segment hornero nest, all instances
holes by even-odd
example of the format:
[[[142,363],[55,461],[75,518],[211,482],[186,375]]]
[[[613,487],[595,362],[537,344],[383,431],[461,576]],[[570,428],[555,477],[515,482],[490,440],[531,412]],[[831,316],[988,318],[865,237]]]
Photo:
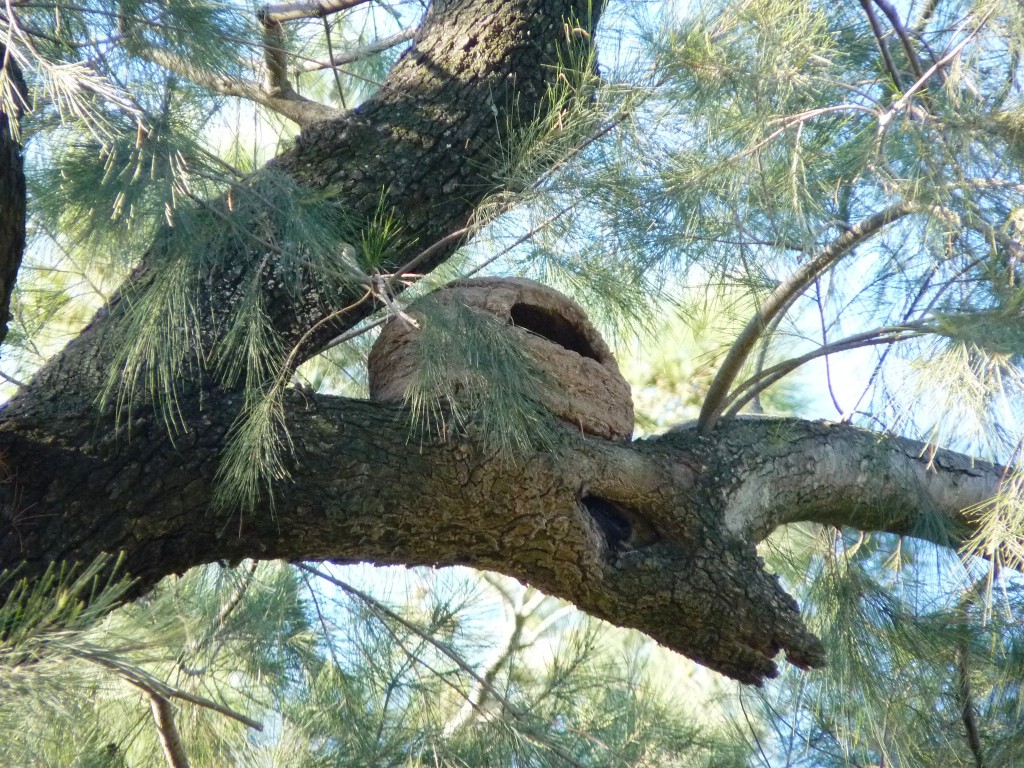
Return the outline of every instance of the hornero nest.
[[[427,300],[450,306],[459,305],[493,316],[503,324],[505,330],[543,372],[548,384],[533,395],[557,417],[591,435],[605,439],[620,440],[632,437],[634,414],[630,389],[607,345],[579,305],[561,293],[531,280],[519,278],[483,278],[458,281],[432,294]],[[421,355],[417,347],[426,313],[417,312],[418,301],[407,310],[416,323],[397,316],[386,324],[368,356],[369,395],[377,401],[402,402],[414,380]]]

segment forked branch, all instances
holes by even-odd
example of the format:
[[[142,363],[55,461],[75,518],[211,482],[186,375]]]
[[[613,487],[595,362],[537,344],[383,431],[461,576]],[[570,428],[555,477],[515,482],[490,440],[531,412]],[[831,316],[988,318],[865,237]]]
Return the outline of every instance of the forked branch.
[[[731,387],[756,345],[763,332],[776,317],[789,306],[791,301],[818,277],[861,243],[887,226],[912,213],[922,210],[921,206],[901,201],[852,226],[807,261],[784,282],[777,287],[739,334],[722,363],[710,387],[698,419],[699,430],[705,436],[715,427],[728,404]]]

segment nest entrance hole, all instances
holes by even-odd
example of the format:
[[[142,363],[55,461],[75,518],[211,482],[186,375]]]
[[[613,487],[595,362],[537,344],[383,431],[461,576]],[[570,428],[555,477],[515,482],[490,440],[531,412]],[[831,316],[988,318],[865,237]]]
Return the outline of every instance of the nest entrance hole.
[[[601,363],[600,358],[590,342],[580,330],[554,310],[523,303],[516,303],[511,307],[510,317],[513,324],[564,348]]]

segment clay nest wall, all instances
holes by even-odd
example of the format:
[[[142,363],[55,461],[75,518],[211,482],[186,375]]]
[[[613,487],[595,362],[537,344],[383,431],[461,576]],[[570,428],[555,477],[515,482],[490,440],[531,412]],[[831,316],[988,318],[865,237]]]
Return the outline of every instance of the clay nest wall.
[[[630,387],[621,374],[609,347],[578,304],[556,290],[525,278],[482,278],[456,282],[413,304],[407,311],[416,324],[398,316],[386,324],[368,356],[370,398],[387,402],[402,402],[412,384],[422,357],[418,348],[420,328],[428,313],[417,310],[426,301],[461,305],[495,317],[552,383],[534,394],[554,415],[591,435],[607,439],[630,439],[633,430],[634,416]],[[463,375],[458,371],[452,370],[452,377]]]

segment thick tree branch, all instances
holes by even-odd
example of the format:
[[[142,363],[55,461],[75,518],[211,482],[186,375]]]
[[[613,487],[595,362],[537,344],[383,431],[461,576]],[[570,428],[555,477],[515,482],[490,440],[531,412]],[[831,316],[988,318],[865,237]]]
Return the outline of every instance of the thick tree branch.
[[[350,9],[369,2],[369,0],[297,0],[296,2],[267,4],[261,7],[257,15],[262,24],[267,22],[279,24],[283,22],[304,18],[320,18],[344,10]]]
[[[725,528],[744,539],[762,540],[781,524],[804,521],[913,536],[945,546],[960,547],[977,529],[969,510],[997,495],[1005,478],[1005,468],[916,441],[882,435],[848,425],[787,419],[740,417],[720,424],[712,439],[698,438],[695,428],[672,432],[664,439],[681,450],[692,450],[711,471],[729,474],[718,490],[726,495],[722,508]]]
[[[567,28],[566,19],[576,19],[586,26],[598,23],[599,7],[586,0],[442,0],[431,5],[413,47],[402,56],[376,95],[348,113],[307,124],[293,146],[270,163],[273,172],[287,174],[307,189],[324,191],[341,205],[347,222],[373,222],[384,209],[403,236],[375,269],[387,275],[418,256],[429,243],[446,242],[416,267],[425,274],[446,260],[462,242],[447,236],[466,228],[478,204],[501,186],[500,171],[511,136],[543,116],[549,86],[558,75],[553,65],[576,28]],[[325,292],[322,281],[311,275],[300,299],[285,290],[274,259],[263,259],[262,266],[269,319],[285,350],[303,341],[295,360],[299,363],[322,350],[327,343],[365,318],[376,305],[360,301],[361,287]],[[95,375],[110,364],[102,356],[102,336],[122,321],[129,303],[116,299],[70,347],[35,378],[35,390],[51,387],[52,377],[79,376],[85,386],[100,386]],[[199,301],[214,326],[229,327],[244,282],[253,280],[250,256],[240,243],[238,254],[223,254],[221,263],[239,262],[236,268],[224,268],[218,279],[208,282]],[[157,270],[145,263],[119,297],[145,291]]]
[[[28,104],[26,86],[18,65],[8,53],[6,47],[0,44],[0,345],[7,335],[11,300],[26,244],[26,187],[20,138],[18,129],[22,111]]]
[[[4,487],[8,511],[0,548],[0,567],[25,560],[28,575],[56,560],[91,560],[99,551],[125,551],[125,567],[144,591],[163,576],[206,562],[247,558],[472,566],[509,574],[619,625],[639,628],[663,644],[735,678],[753,683],[775,673],[774,655],[784,649],[790,662],[803,666],[821,664],[823,650],[802,624],[795,604],[762,568],[754,544],[781,523],[803,520],[916,535],[955,547],[971,534],[973,521],[960,510],[991,497],[999,488],[1000,470],[945,451],[923,456],[921,444],[890,440],[851,427],[786,420],[732,420],[704,439],[691,429],[646,442],[619,445],[566,431],[563,450],[502,461],[470,434],[425,444],[412,440],[405,410],[329,397],[293,398],[287,420],[295,449],[290,481],[277,490],[273,512],[259,508],[243,516],[209,514],[217,462],[241,396],[212,393],[203,410],[189,417],[190,432],[171,446],[157,417],[135,419],[130,442],[97,424],[96,416],[39,412],[10,419],[0,428],[0,450],[14,458],[15,481]]]
[[[567,428],[561,449],[502,460],[472,432],[419,443],[403,409],[336,398],[295,396],[287,400],[286,419],[291,439],[290,480],[275,488],[275,503],[235,515],[212,513],[217,468],[244,397],[208,382],[189,384],[177,401],[183,431],[169,441],[165,423],[144,404],[122,422],[95,407],[95,393],[111,362],[99,340],[122,316],[124,303],[114,302],[0,414],[0,454],[6,471],[0,489],[0,569],[23,563],[25,576],[42,574],[53,561],[91,562],[102,551],[118,551],[141,593],[163,577],[206,562],[247,558],[472,566],[507,573],[617,624],[641,629],[663,644],[742,681],[756,683],[773,674],[778,651],[800,667],[822,664],[824,651],[802,623],[796,604],[757,558],[755,543],[781,523],[803,520],[920,535],[955,546],[972,533],[972,520],[960,510],[995,494],[1000,470],[940,451],[928,462],[917,443],[888,441],[848,427],[787,421],[727,423],[711,433],[726,393],[762,330],[812,280],[870,234],[912,210],[900,203],[853,227],[812,258],[773,294],[730,353],[700,430],[681,431],[657,440],[624,445],[585,437]],[[347,114],[308,124],[294,146],[274,160],[273,169],[310,188],[326,191],[354,218],[371,222],[384,201],[409,241],[394,248],[377,268],[386,276],[413,262],[426,273],[451,255],[476,206],[493,190],[503,145],[542,111],[569,16],[585,20],[591,3],[577,0],[436,0],[417,38],[374,98]],[[315,280],[299,298],[281,291],[268,255],[264,300],[271,322],[286,345],[303,344],[300,360],[365,317],[369,301],[345,313],[337,308],[357,303],[362,287],[320,296]],[[223,328],[235,309],[236,287],[255,276],[244,254],[227,253],[221,274],[209,276],[200,316]],[[152,270],[145,264],[128,290],[145,290]],[[181,694],[153,687],[164,699]]]

